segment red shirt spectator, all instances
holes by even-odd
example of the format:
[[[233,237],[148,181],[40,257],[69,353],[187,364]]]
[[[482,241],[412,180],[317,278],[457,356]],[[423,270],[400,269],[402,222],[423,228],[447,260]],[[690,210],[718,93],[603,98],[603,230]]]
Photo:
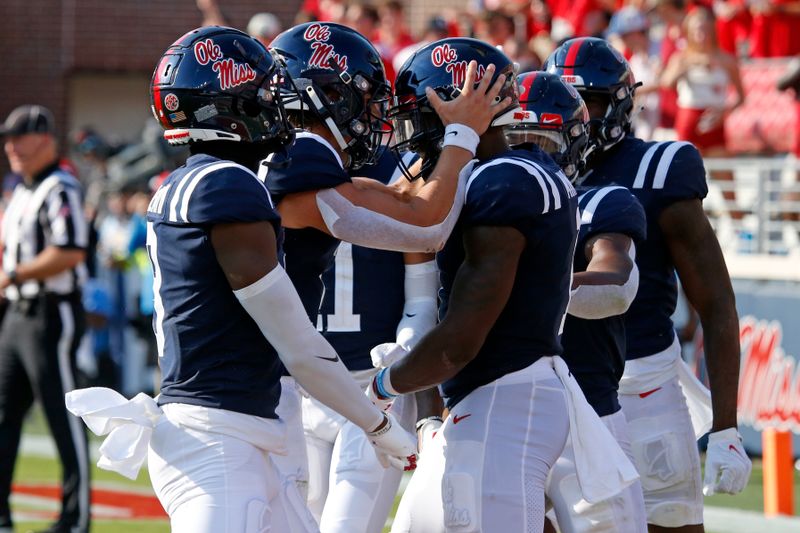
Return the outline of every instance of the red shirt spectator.
[[[659,18],[664,22],[666,29],[664,36],[661,42],[661,65],[668,65],[671,57],[674,53],[684,46],[684,39],[682,29],[682,25],[686,12],[685,0],[657,0],[655,9]],[[660,111],[659,126],[665,128],[673,128],[677,111],[677,90],[670,88],[660,88],[659,93]]]
[[[752,23],[752,19],[745,0],[719,0],[713,3],[713,10],[717,18],[717,33],[720,48],[724,51],[731,54],[737,55],[740,44],[745,44],[749,39]]]
[[[750,10],[752,15],[751,50],[751,57],[779,57],[792,56],[800,53],[800,1],[794,0],[761,0],[751,3]]]
[[[378,49],[383,57],[390,63],[396,53],[400,50],[414,43],[415,42],[410,33],[405,21],[403,4],[397,0],[390,0],[379,8],[380,18],[380,24],[378,30],[378,40],[376,44]]]

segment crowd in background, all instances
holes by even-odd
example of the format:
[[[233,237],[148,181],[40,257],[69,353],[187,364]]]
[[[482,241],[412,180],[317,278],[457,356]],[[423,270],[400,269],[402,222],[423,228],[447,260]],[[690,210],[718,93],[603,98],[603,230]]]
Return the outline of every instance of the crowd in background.
[[[646,139],[675,138],[692,141],[708,156],[725,155],[724,119],[746,98],[737,62],[742,58],[782,57],[800,55],[800,0],[743,0],[721,1],[659,0],[473,0],[467,9],[445,11],[429,19],[419,31],[412,31],[403,1],[390,0],[372,5],[334,0],[306,0],[294,22],[324,20],[345,23],[370,38],[383,56],[389,80],[411,54],[423,44],[446,37],[472,36],[500,47],[526,71],[537,69],[560,41],[577,36],[597,36],[609,39],[630,62],[637,81],[643,83],[637,93],[640,110],[635,120],[636,136]],[[92,276],[82,295],[88,315],[88,332],[79,351],[79,366],[87,384],[113,387],[128,395],[155,389],[157,360],[151,325],[153,310],[152,275],[147,256],[145,214],[152,192],[186,154],[166,146],[155,123],[137,141],[121,146],[85,126],[70,134],[64,161],[84,184],[86,213],[92,227],[89,269]],[[285,27],[271,13],[255,13],[246,30],[267,44]],[[196,0],[206,24],[228,24],[215,0]],[[784,80],[783,88],[797,90],[800,85],[800,67]],[[20,177],[9,174],[2,183],[6,201]]]

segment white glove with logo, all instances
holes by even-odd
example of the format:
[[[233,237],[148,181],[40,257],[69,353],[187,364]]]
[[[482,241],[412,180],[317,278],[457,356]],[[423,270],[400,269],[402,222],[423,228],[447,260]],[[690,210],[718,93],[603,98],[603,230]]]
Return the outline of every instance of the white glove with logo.
[[[374,447],[378,460],[384,468],[391,467],[408,471],[416,468],[416,439],[404,429],[397,422],[393,415],[385,412],[386,422],[380,429],[367,433],[367,437]]]
[[[408,351],[402,346],[396,343],[391,342],[389,343],[383,343],[376,346],[371,349],[370,354],[373,365],[376,368],[385,368],[390,366],[395,362],[407,355]]]
[[[714,432],[709,435],[705,466],[705,474],[703,490],[704,495],[708,496],[718,493],[736,494],[742,491],[748,482],[753,464],[747,456],[742,444],[742,440],[736,428],[729,428],[721,431]]]

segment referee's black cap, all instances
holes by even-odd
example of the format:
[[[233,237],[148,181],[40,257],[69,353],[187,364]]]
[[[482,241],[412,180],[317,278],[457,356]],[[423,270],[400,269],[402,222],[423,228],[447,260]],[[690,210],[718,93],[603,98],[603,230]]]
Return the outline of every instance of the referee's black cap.
[[[39,133],[55,135],[55,123],[53,115],[51,111],[45,107],[40,105],[23,105],[14,109],[8,116],[5,121],[0,127],[0,136],[13,136],[31,133]]]

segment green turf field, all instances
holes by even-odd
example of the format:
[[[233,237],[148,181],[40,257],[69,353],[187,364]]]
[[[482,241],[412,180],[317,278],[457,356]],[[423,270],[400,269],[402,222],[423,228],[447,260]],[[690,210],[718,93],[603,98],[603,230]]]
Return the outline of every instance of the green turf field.
[[[762,497],[763,475],[760,461],[756,459],[749,485],[742,494],[734,496],[723,495],[706,498],[707,505],[753,511],[763,511],[763,501]],[[53,484],[57,483],[60,475],[60,467],[55,459],[26,455],[23,449],[15,471],[14,482],[27,484],[48,483]],[[169,529],[166,520],[149,520],[94,520],[92,528],[92,533],[167,533]],[[93,466],[92,476],[99,486],[128,487],[135,492],[139,492],[150,487],[149,480],[146,469],[142,469],[137,481],[130,481],[117,474],[101,470]],[[25,433],[41,435],[47,434],[46,426],[38,413],[34,413],[26,424]],[[15,532],[23,533],[45,527],[47,522],[16,521]],[[795,475],[795,513],[800,515],[800,476]],[[30,508],[20,504],[14,504],[13,508],[15,513],[23,513]]]

